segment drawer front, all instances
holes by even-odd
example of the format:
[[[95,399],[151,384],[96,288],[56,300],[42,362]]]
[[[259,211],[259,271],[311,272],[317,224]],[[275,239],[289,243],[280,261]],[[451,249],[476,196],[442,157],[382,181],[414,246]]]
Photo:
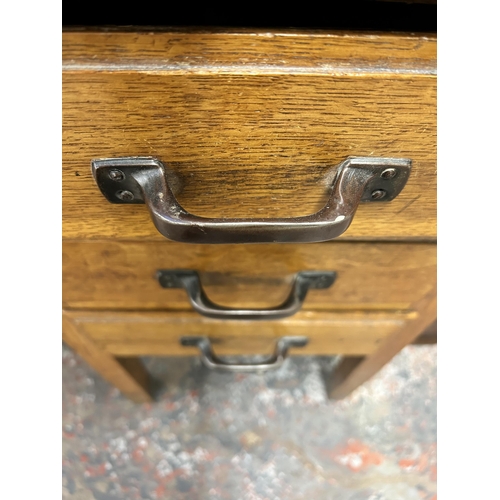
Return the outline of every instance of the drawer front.
[[[119,356],[157,356],[198,355],[198,348],[182,346],[179,339],[184,336],[205,336],[209,338],[217,354],[267,354],[272,352],[278,339],[285,336],[306,336],[310,340],[305,347],[291,349],[291,354],[316,355],[329,355],[333,354],[360,355],[370,354],[375,351],[382,341],[416,317],[416,313],[337,313],[301,312],[293,317],[278,321],[260,321],[257,329],[253,321],[218,321],[187,312],[128,312],[64,311],[65,319],[72,322],[80,333],[88,337],[99,347],[112,354]]]
[[[65,238],[112,238],[165,240],[154,227],[144,205],[111,205],[101,194],[91,177],[90,160],[103,157],[156,156],[175,172],[181,183],[178,200],[189,212],[205,217],[261,218],[302,216],[313,213],[325,204],[327,183],[333,167],[349,156],[373,156],[413,159],[412,173],[402,193],[392,202],[361,204],[352,224],[340,238],[434,238],[436,234],[436,105],[435,40],[430,37],[297,34],[259,34],[119,33],[64,33],[63,43],[63,234]]]
[[[192,310],[186,293],[183,289],[165,289],[160,286],[155,276],[158,269],[192,269],[198,271],[207,296],[215,303],[234,308],[269,308],[280,304],[289,294],[295,273],[302,271],[336,271],[337,279],[329,289],[308,291],[302,310],[332,311],[337,310],[406,310],[432,289],[436,281],[436,245],[428,243],[360,243],[340,242],[292,245],[190,245],[160,242],[64,241],[63,246],[63,304],[65,308],[110,309]]]

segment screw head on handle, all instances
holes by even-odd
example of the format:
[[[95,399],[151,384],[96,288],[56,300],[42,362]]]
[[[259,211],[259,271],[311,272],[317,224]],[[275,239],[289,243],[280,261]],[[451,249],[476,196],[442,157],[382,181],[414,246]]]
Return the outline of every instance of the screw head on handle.
[[[112,180],[116,181],[120,181],[124,180],[125,176],[123,172],[121,170],[115,169],[113,169],[108,172],[108,177]]]
[[[130,201],[134,200],[134,196],[132,192],[126,190],[116,191],[116,197],[121,200],[124,201]]]
[[[374,200],[382,199],[386,194],[386,191],[381,189],[379,189],[374,191],[373,191],[371,195],[371,198]]]
[[[385,179],[390,179],[395,177],[397,173],[396,169],[394,168],[387,168],[381,173],[381,177]]]

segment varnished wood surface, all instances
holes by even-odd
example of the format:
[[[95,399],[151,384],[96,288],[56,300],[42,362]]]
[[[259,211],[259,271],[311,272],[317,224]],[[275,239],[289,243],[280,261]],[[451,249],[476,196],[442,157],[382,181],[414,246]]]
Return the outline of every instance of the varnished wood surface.
[[[421,345],[430,344],[437,344],[437,320],[436,320],[428,326],[412,343]]]
[[[277,321],[242,321],[230,320],[220,321],[204,317],[191,312],[159,312],[65,311],[65,315],[82,334],[90,338],[101,349],[118,356],[138,356],[153,355],[161,356],[198,355],[197,348],[180,346],[179,339],[185,335],[195,335],[208,336],[212,341],[217,354],[262,354],[271,353],[278,338],[287,335],[306,335],[310,340],[306,347],[293,349],[293,354],[325,355],[334,354],[359,355],[370,354],[393,332],[403,327],[416,313],[395,313],[391,314],[374,312],[346,313],[300,312],[292,317]]]
[[[154,227],[144,205],[111,205],[100,193],[91,177],[90,160],[101,157],[156,156],[174,170],[182,181],[182,191],[177,198],[188,211],[206,217],[290,217],[313,213],[325,203],[327,182],[334,166],[349,156],[379,156],[412,158],[413,171],[403,192],[392,203],[362,204],[344,238],[434,238],[436,234],[436,105],[435,38],[386,35],[236,34],[142,33],[65,33],[63,48],[63,236],[67,238],[109,238],[165,240]]]
[[[435,288],[416,302],[413,306],[419,313],[399,329],[395,330],[383,340],[379,344],[374,352],[363,357],[356,356],[352,358],[349,356],[342,360],[328,383],[328,393],[330,398],[341,399],[348,395],[356,388],[371,378],[402,349],[407,345],[415,341],[427,329],[431,330],[436,320],[437,314],[437,297]],[[338,369],[338,377],[336,375]]]
[[[63,246],[63,304],[65,308],[118,309],[192,310],[185,291],[181,289],[162,289],[155,277],[157,269],[194,269],[200,273],[202,285],[211,301],[230,307],[267,308],[280,304],[289,294],[295,272],[306,270],[337,271],[337,280],[329,289],[309,291],[304,304],[304,310],[368,309],[373,310],[404,310],[427,293],[436,283],[436,245],[432,244],[337,242],[313,244],[283,245],[191,245],[170,242],[64,241]]]
[[[133,69],[152,71],[173,71],[205,73],[254,73],[271,72],[288,73],[359,73],[364,71],[375,72],[402,72],[435,74],[436,70],[436,35],[423,35],[376,33],[309,31],[283,30],[258,30],[240,29],[200,30],[179,29],[169,32],[102,30],[69,31],[63,32],[63,70],[116,71],[127,71]]]

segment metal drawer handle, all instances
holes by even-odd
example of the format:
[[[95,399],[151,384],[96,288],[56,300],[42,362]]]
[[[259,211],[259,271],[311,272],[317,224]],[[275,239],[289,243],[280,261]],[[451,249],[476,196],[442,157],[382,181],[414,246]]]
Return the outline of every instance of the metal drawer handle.
[[[243,372],[264,371],[278,368],[282,365],[286,358],[290,347],[302,347],[306,345],[308,341],[308,337],[296,336],[288,336],[278,339],[274,352],[271,356],[264,361],[256,363],[229,363],[216,356],[212,349],[210,340],[206,337],[183,337],[179,340],[182,346],[197,346],[201,353],[201,359],[204,365],[211,369],[223,371],[238,372]]]
[[[290,294],[284,302],[276,308],[268,309],[232,309],[215,304],[206,295],[201,285],[199,274],[193,270],[157,270],[157,278],[162,288],[184,288],[193,307],[198,313],[212,318],[223,319],[237,319],[266,320],[283,318],[295,314],[302,306],[309,289],[327,289],[335,282],[336,272],[332,271],[301,271],[296,274]]]
[[[330,240],[339,236],[347,230],[360,202],[390,201],[398,195],[405,185],[410,173],[411,160],[407,159],[364,157],[349,157],[338,166],[332,184],[329,198],[325,206],[314,214],[300,217],[256,219],[217,218],[209,219],[190,214],[178,203],[168,183],[165,167],[161,161],[152,157],[127,157],[110,159],[97,159],[92,161],[93,176],[103,195],[112,203],[146,203],[154,223],[159,232],[168,239],[188,243],[218,243],[317,242]]]

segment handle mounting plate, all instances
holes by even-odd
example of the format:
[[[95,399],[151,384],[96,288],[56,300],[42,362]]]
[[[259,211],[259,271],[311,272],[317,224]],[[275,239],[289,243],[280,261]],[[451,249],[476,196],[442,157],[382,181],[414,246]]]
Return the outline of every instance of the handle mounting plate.
[[[156,160],[150,157],[128,157],[122,158],[97,159],[92,161],[92,169],[95,180],[102,193],[109,202],[119,204],[145,204],[143,192],[133,175],[157,165]],[[392,200],[402,191],[409,177],[411,168],[409,160],[391,158],[353,157],[350,163],[350,167],[359,166],[372,172],[374,176],[367,182],[360,202],[387,202]],[[124,191],[132,192],[133,198],[123,198],[118,194]],[[117,170],[123,173],[123,178],[113,179],[112,172]],[[381,190],[386,193],[381,198],[372,196],[373,192]],[[394,171],[394,175],[385,177],[381,175],[389,169]],[[170,177],[175,177],[174,173],[169,171]]]

